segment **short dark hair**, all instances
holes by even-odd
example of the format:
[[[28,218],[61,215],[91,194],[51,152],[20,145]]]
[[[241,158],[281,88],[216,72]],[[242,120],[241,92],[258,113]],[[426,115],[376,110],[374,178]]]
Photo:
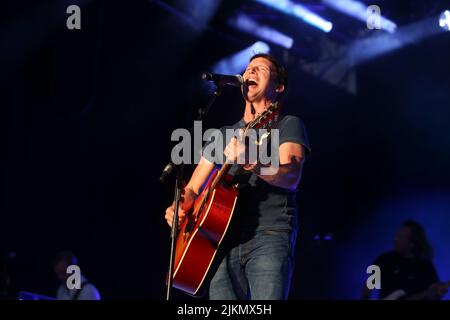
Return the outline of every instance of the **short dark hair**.
[[[249,61],[251,62],[253,60],[257,58],[262,58],[266,59],[272,63],[273,67],[274,68],[270,70],[275,74],[275,80],[277,85],[283,85],[284,87],[284,91],[278,94],[277,98],[277,101],[281,100],[282,97],[287,93],[288,85],[288,76],[286,71],[283,65],[279,63],[277,59],[273,56],[269,54],[263,53],[259,53],[252,56]]]
[[[68,250],[63,250],[65,251],[58,252],[53,262],[53,266],[55,266],[61,262],[65,262],[68,265],[78,265],[78,260],[74,253],[73,252]]]

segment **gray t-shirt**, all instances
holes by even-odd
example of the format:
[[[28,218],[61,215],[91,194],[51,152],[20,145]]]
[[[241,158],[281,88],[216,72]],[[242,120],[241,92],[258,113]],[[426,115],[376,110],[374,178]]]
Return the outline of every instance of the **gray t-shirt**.
[[[231,168],[228,173],[234,176],[234,181],[240,183],[239,194],[233,218],[233,228],[243,229],[251,231],[266,230],[290,230],[297,227],[298,223],[298,217],[296,199],[296,192],[271,185],[260,178],[254,173],[250,171],[243,170],[239,165],[235,164]],[[297,143],[303,145],[308,156],[311,151],[305,127],[302,121],[298,117],[289,115],[280,115],[275,123],[272,125],[272,129],[279,129],[279,145],[288,142]],[[245,123],[242,118],[240,121],[231,126],[225,126],[220,129],[224,140],[223,148],[230,142],[231,136],[227,137],[225,133],[226,129],[238,129],[244,127]],[[224,159],[220,159],[214,153],[210,156],[206,151],[203,155],[206,159],[216,164],[223,163]],[[271,134],[268,138],[268,149],[271,145]]]

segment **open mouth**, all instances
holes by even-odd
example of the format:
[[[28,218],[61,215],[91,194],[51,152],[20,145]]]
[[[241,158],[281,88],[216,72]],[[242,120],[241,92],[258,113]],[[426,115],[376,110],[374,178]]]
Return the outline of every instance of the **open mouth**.
[[[249,88],[253,88],[257,86],[259,84],[253,79],[251,78],[246,80],[246,84]]]

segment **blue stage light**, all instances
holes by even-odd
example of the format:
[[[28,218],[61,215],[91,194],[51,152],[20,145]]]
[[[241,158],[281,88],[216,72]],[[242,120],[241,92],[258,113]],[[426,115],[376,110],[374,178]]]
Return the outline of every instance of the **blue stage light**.
[[[439,26],[446,31],[450,31],[450,12],[449,10],[445,10],[440,16],[439,21]]]
[[[326,5],[335,10],[357,19],[363,22],[367,23],[369,17],[367,12],[370,7],[360,1],[350,0],[322,0]],[[397,26],[394,22],[384,17],[380,13],[379,20],[379,28],[387,31],[392,33],[396,30]]]
[[[213,72],[223,74],[233,74],[242,73],[245,69],[249,61],[252,56],[258,53],[267,53],[271,50],[267,43],[261,41],[257,41],[251,46],[219,61],[213,67]]]
[[[256,21],[250,17],[244,14],[240,14],[230,21],[231,25],[240,30],[272,43],[276,44],[288,49],[292,47],[294,40],[290,37],[270,27],[265,25],[261,25]]]
[[[317,28],[325,32],[329,32],[333,29],[333,24],[329,21],[326,20],[302,5],[295,3],[290,0],[254,0],[256,1],[278,10],[286,14],[292,15]]]

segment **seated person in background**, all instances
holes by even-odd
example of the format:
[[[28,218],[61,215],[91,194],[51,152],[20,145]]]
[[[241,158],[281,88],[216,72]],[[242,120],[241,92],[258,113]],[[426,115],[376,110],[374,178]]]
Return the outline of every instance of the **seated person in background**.
[[[61,284],[58,289],[56,296],[57,300],[100,300],[100,296],[99,292],[95,286],[91,283],[82,275],[80,277],[81,282],[80,289],[69,289],[66,282],[68,278],[71,274],[67,274],[67,268],[71,265],[78,265],[78,260],[73,252],[67,251],[63,251],[58,253],[54,261],[53,267],[56,275]]]
[[[448,284],[440,282],[435,268],[432,262],[433,249],[428,242],[424,229],[420,224],[414,221],[405,221],[397,232],[394,243],[394,250],[384,253],[377,258],[373,264],[379,266],[381,271],[381,287],[379,295],[379,299],[386,299],[395,300],[399,299],[410,300],[439,300],[445,295],[448,289]],[[361,299],[369,299],[370,295],[370,291],[365,284],[362,292]]]

